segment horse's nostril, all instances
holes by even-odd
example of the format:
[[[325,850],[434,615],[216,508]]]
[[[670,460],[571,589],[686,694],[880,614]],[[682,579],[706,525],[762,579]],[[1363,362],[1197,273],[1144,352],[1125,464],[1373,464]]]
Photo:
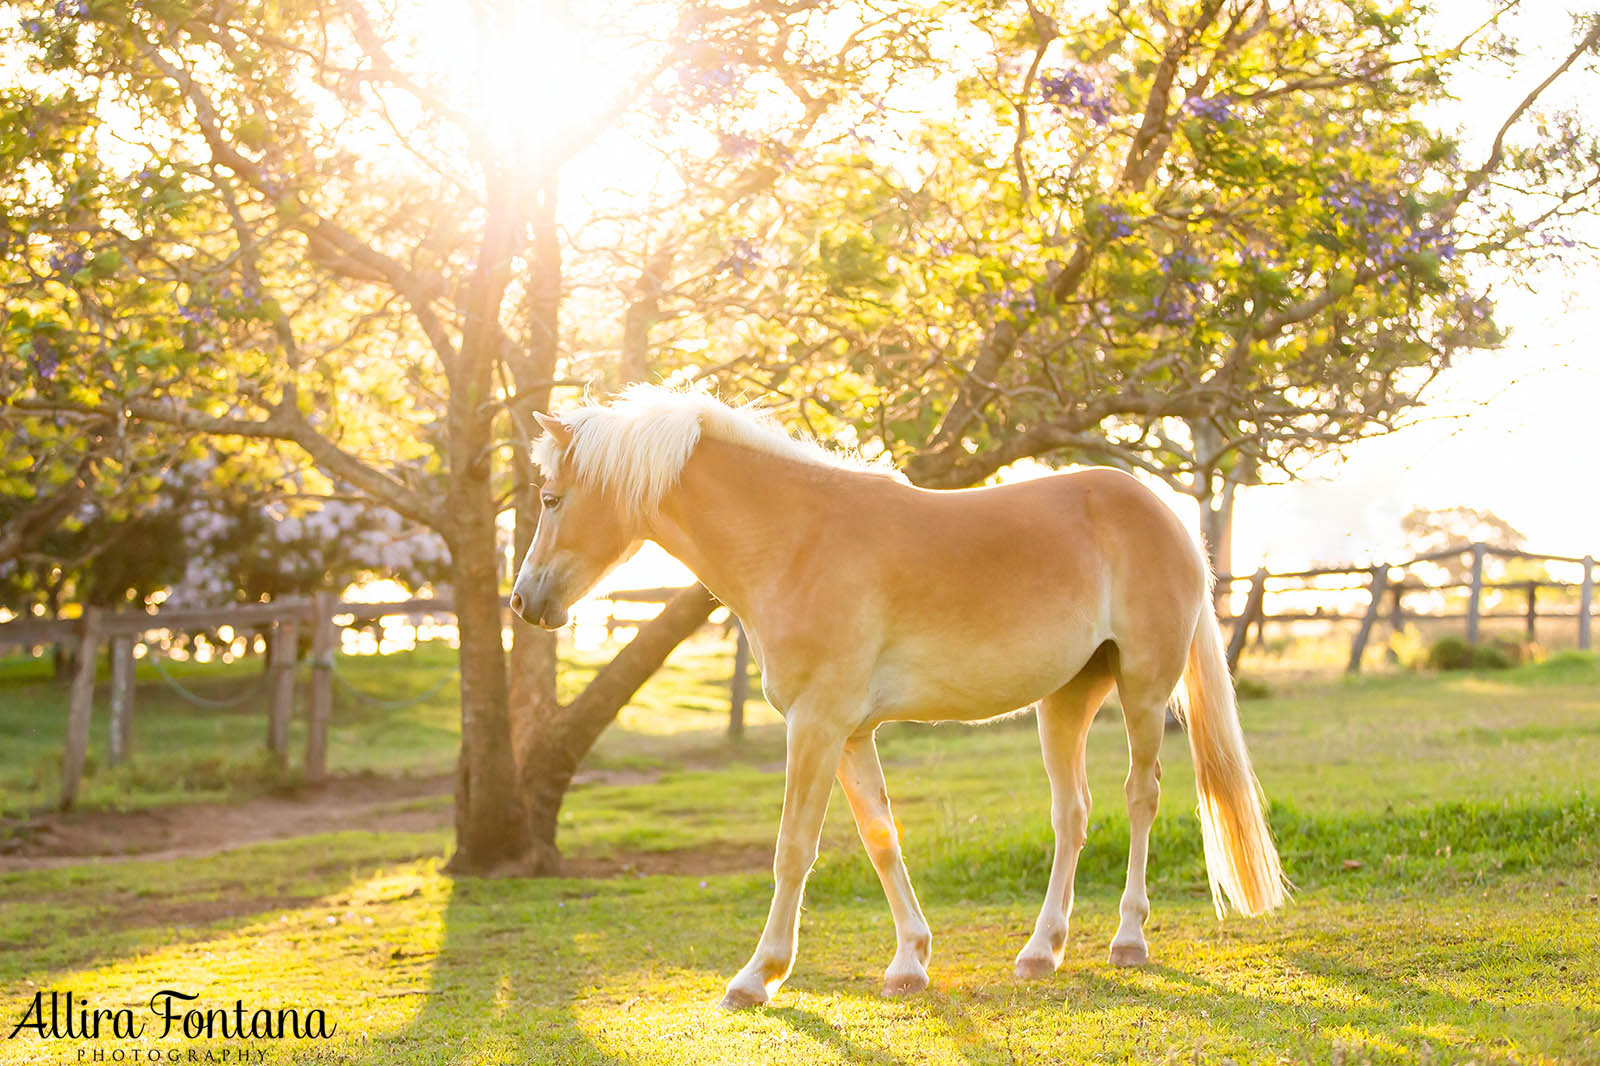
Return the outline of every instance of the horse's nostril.
[[[513,592],[510,599],[510,606],[513,611],[520,616],[523,609],[523,600],[520,594]]]

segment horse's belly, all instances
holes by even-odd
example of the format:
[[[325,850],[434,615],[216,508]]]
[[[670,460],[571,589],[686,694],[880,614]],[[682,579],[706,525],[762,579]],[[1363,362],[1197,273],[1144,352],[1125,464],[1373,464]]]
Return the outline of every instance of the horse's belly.
[[[978,721],[1006,714],[1049,695],[1076,675],[1101,641],[1090,633],[1046,639],[1040,633],[1031,640],[996,641],[988,640],[958,648],[935,642],[921,642],[892,650],[881,658],[874,672],[870,690],[870,714],[875,722],[898,720],[939,721]]]

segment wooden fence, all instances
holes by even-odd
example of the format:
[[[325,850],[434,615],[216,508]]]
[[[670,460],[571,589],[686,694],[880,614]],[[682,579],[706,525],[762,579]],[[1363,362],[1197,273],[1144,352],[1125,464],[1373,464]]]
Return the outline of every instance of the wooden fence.
[[[108,760],[114,765],[127,759],[132,749],[134,706],[134,646],[144,635],[157,632],[182,633],[230,626],[236,631],[260,628],[268,629],[267,716],[266,740],[269,751],[282,763],[288,756],[289,728],[294,709],[300,626],[308,626],[311,632],[310,675],[304,772],[310,782],[326,777],[328,723],[331,717],[334,656],[337,645],[336,616],[350,616],[348,624],[396,615],[417,616],[450,613],[448,600],[416,600],[398,604],[341,603],[327,592],[310,598],[209,609],[111,612],[88,606],[77,620],[18,619],[0,624],[0,647],[77,643],[77,664],[71,687],[61,786],[61,807],[68,810],[76,803],[89,741],[95,680],[101,648],[109,644],[111,667]]]
[[[71,686],[60,803],[65,810],[76,803],[90,736],[99,650],[108,644],[111,658],[109,758],[113,765],[127,759],[132,746],[134,706],[134,646],[146,633],[214,630],[225,625],[239,631],[262,627],[268,630],[268,714],[265,742],[275,758],[286,761],[300,666],[310,666],[304,776],[313,783],[326,777],[328,728],[333,704],[334,661],[339,628],[393,617],[424,618],[454,615],[448,596],[383,604],[343,602],[326,593],[307,599],[209,609],[110,612],[88,607],[78,619],[53,621],[26,618],[0,623],[0,647],[78,643],[78,662]],[[1392,564],[1323,567],[1291,572],[1220,576],[1219,591],[1248,581],[1246,603],[1238,615],[1224,618],[1233,624],[1228,650],[1229,667],[1236,668],[1252,626],[1259,632],[1267,622],[1357,620],[1346,669],[1357,672],[1374,629],[1385,616],[1397,632],[1409,618],[1465,621],[1465,640],[1476,645],[1485,619],[1514,617],[1524,620],[1527,639],[1534,640],[1538,617],[1576,618],[1578,648],[1591,648],[1595,558],[1544,555],[1473,544]],[[1267,613],[1268,582],[1302,582],[1301,593],[1320,591],[1304,582],[1340,575],[1364,576],[1367,604],[1360,616],[1331,611]],[[1490,556],[1581,565],[1582,579],[1573,584],[1540,579],[1485,582],[1483,561]],[[734,740],[742,736],[749,685],[750,646],[742,627],[733,618],[735,645],[728,732]],[[1393,572],[1471,554],[1470,581],[1429,584],[1391,577]],[[1403,601],[1406,595],[1464,589],[1468,592],[1463,614],[1406,613]],[[1525,608],[1513,614],[1488,615],[1482,610],[1485,589],[1525,589]],[[1579,591],[1576,614],[1538,611],[1538,592],[1547,588]],[[605,598],[614,602],[665,603],[680,590],[676,588],[612,591]],[[311,652],[304,664],[297,658],[301,626],[311,629]],[[611,616],[606,632],[639,622]]]
[[[1238,615],[1227,618],[1233,626],[1228,652],[1229,668],[1236,668],[1252,626],[1258,631],[1268,622],[1327,621],[1358,621],[1351,645],[1346,671],[1357,673],[1375,627],[1385,616],[1396,633],[1403,628],[1408,618],[1464,622],[1464,638],[1469,645],[1479,644],[1485,620],[1514,618],[1523,622],[1525,639],[1535,641],[1539,617],[1576,620],[1578,649],[1591,649],[1594,589],[1594,556],[1576,557],[1533,553],[1476,543],[1419,556],[1396,564],[1321,567],[1291,572],[1271,573],[1262,568],[1252,575],[1222,575],[1216,582],[1225,593],[1236,583],[1249,582],[1245,605]],[[1333,591],[1306,584],[1316,579],[1343,575],[1363,577],[1367,603],[1359,616],[1329,611],[1267,613],[1265,604],[1268,582],[1302,582],[1301,588],[1280,588],[1272,591],[1310,593]],[[1484,562],[1490,556],[1581,566],[1579,582],[1532,579],[1485,581]],[[1466,608],[1462,613],[1406,612],[1403,601],[1407,595],[1466,590]],[[1470,556],[1468,581],[1427,584],[1407,575],[1415,566],[1455,559]],[[1483,610],[1484,592],[1489,589],[1514,589],[1524,591],[1523,609],[1490,615]],[[1540,589],[1577,590],[1579,603],[1575,612],[1539,611],[1538,596]]]
[[[341,628],[397,617],[420,619],[454,616],[449,597],[415,599],[393,603],[339,602],[331,593],[321,593],[311,598],[206,609],[171,609],[152,612],[103,610],[89,606],[77,619],[53,620],[22,618],[0,623],[0,647],[77,644],[77,666],[71,682],[60,794],[61,809],[71,809],[77,801],[89,744],[100,652],[108,647],[111,662],[108,760],[114,765],[127,760],[133,745],[135,645],[148,634],[213,631],[225,625],[237,632],[266,629],[268,662],[264,682],[268,705],[265,739],[269,751],[281,763],[286,763],[300,667],[309,666],[305,714],[307,729],[303,775],[310,782],[326,778],[329,723],[332,714],[335,659]],[[730,681],[729,736],[741,738],[748,689],[749,645],[736,620],[735,672]],[[620,602],[667,602],[680,589],[644,589],[613,592],[605,598]],[[303,626],[311,633],[309,658],[301,662],[298,649]],[[636,624],[612,618],[607,625],[608,634],[621,625]]]

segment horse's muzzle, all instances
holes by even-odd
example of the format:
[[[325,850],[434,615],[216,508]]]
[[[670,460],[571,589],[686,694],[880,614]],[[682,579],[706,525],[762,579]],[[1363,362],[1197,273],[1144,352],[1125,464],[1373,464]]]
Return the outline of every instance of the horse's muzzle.
[[[541,587],[538,591],[526,597],[517,589],[512,592],[509,603],[512,611],[526,622],[548,629],[558,629],[568,622],[568,610],[553,599],[548,588]]]

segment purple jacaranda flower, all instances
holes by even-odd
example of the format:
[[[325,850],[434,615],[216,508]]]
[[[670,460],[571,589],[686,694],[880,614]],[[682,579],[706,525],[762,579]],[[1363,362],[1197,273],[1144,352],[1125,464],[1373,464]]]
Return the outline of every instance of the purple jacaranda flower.
[[[59,368],[60,360],[59,350],[52,336],[45,333],[34,333],[30,340],[31,355],[30,360],[40,380],[51,381]]]
[[[761,261],[763,254],[759,245],[753,240],[746,238],[739,238],[734,241],[729,255],[716,266],[717,273],[732,273],[739,278],[744,279],[752,268]]]
[[[52,252],[49,261],[49,266],[54,273],[62,277],[69,277],[76,274],[84,268],[86,261],[86,256],[82,249],[71,248]]]
[[[1194,317],[1192,300],[1184,288],[1163,294],[1150,309],[1137,316],[1141,320],[1156,325],[1187,325],[1193,322]]]
[[[1177,280],[1184,280],[1195,274],[1205,263],[1200,257],[1183,250],[1174,250],[1159,256],[1161,272]]]
[[[1227,97],[1217,96],[1206,98],[1192,97],[1184,101],[1183,110],[1196,118],[1213,123],[1227,122],[1234,117],[1232,102]]]
[[[1106,240],[1120,240],[1131,235],[1134,229],[1132,216],[1123,208],[1114,205],[1101,208],[1097,215],[1091,215],[1092,220]]]
[[[1107,94],[1080,71],[1066,70],[1058,74],[1042,76],[1040,80],[1041,95],[1059,114],[1075,110],[1082,113],[1097,125],[1104,126],[1109,122],[1111,115],[1111,102]]]
[[[1328,220],[1335,230],[1356,241],[1365,255],[1375,258],[1390,258],[1396,255],[1432,254],[1443,260],[1453,259],[1458,251],[1455,233],[1449,224],[1431,220],[1414,200],[1393,190],[1378,187],[1368,180],[1348,177],[1340,179],[1321,192],[1319,199]]]

